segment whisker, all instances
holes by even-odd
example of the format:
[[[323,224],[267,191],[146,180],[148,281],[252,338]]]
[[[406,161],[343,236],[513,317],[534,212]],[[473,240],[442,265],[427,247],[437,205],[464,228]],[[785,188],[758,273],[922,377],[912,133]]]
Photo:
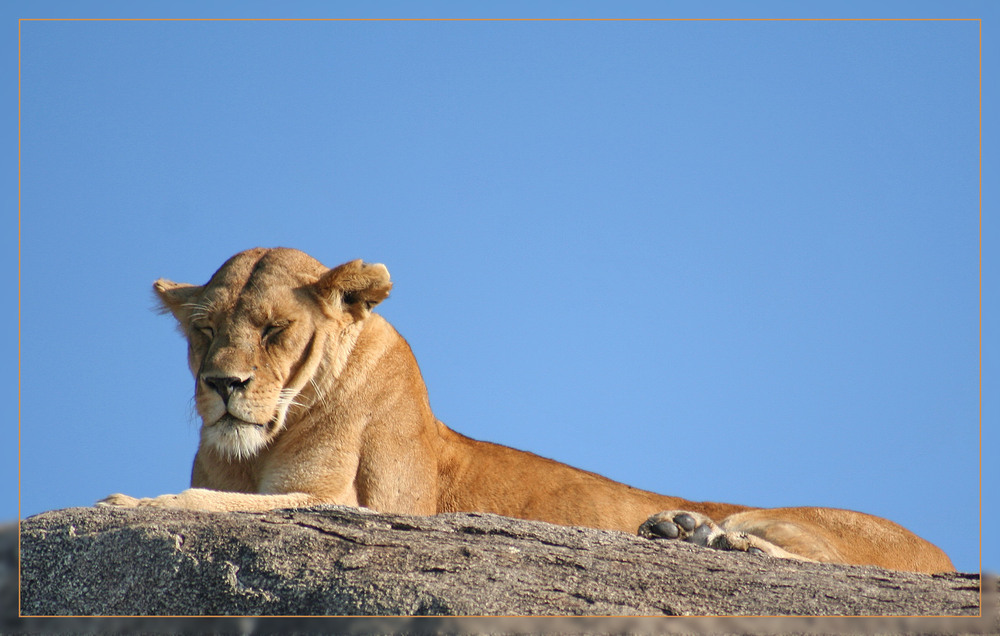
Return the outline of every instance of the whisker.
[[[305,404],[297,400],[298,392],[293,389],[283,389],[279,391],[278,403],[279,407],[283,406],[288,408],[297,407],[305,407]]]
[[[313,389],[314,397],[312,404],[310,406],[314,405],[318,402],[326,408],[330,408],[330,403],[327,397],[323,391],[321,391],[314,377],[310,377],[309,382]]]

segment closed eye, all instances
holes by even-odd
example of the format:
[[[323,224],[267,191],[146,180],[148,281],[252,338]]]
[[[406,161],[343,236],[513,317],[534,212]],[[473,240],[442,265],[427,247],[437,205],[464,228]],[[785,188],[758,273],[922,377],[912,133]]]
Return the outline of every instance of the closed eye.
[[[214,338],[215,331],[211,326],[205,325],[194,325],[195,329],[210,340]]]
[[[275,336],[287,328],[290,323],[283,321],[279,322],[273,323],[264,328],[262,335],[262,339],[267,339]]]

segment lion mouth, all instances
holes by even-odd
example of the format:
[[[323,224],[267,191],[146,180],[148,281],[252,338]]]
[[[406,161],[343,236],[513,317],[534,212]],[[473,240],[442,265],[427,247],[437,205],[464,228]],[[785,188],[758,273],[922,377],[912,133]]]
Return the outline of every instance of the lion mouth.
[[[228,427],[249,426],[261,428],[266,428],[267,424],[261,424],[240,419],[228,413],[226,413],[216,421],[215,425],[219,425]]]
[[[221,417],[213,424],[203,428],[202,442],[230,460],[248,460],[256,455],[269,444],[270,433],[267,429],[267,425],[246,421],[227,413]]]

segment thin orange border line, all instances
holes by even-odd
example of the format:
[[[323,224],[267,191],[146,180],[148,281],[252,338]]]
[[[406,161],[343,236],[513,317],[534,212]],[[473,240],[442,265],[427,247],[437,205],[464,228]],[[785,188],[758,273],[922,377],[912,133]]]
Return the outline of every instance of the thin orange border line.
[[[26,21],[37,22],[71,21],[78,22],[973,22],[978,22],[979,42],[979,480],[979,618],[983,618],[982,543],[983,499],[982,476],[983,467],[982,440],[983,349],[982,345],[983,311],[982,289],[983,279],[982,201],[983,181],[982,156],[983,149],[982,64],[982,18],[18,18],[18,530],[18,617],[65,618],[189,618],[239,617],[227,615],[67,615],[63,616],[27,615],[21,613],[21,570],[20,565],[21,543],[21,329],[21,24]],[[690,618],[878,618],[929,618],[974,619],[977,615],[872,615],[797,615],[729,616],[722,615]],[[270,615],[266,618],[319,618],[330,617],[325,615]],[[524,618],[524,616],[486,616],[468,615],[453,618]],[[615,616],[596,615],[592,616],[568,616],[572,618],[619,618]],[[414,618],[407,615],[394,616],[372,616],[371,618]],[[533,616],[530,618],[567,618],[562,615],[548,616]],[[369,618],[364,616],[334,616],[346,618]]]
[[[18,23],[18,517],[17,532],[18,566],[17,570],[18,584],[17,596],[18,600],[18,615],[21,616],[21,569],[20,565],[21,545],[21,534],[20,529],[22,517],[21,506],[21,493],[22,489],[21,478],[22,469],[21,464],[21,328],[21,19]]]
[[[227,619],[250,618],[269,620],[274,619],[397,619],[507,619],[518,618],[536,620],[593,619],[644,619],[659,620],[682,619],[707,620],[728,618],[749,620],[760,619],[787,619],[791,621],[807,619],[852,619],[876,621],[882,619],[939,619],[953,621],[974,621],[982,617],[975,615],[798,615],[701,615],[697,616],[679,615],[523,615],[508,614],[488,615],[372,615],[359,614],[341,615],[239,615],[217,614],[195,615],[105,615],[101,614],[85,615],[71,615],[18,615],[22,618],[55,619],[105,619],[109,618],[142,619]],[[915,629],[909,628],[905,633],[934,634],[927,628]],[[944,633],[958,632],[966,633],[960,624],[957,628],[949,628]],[[833,632],[802,631],[807,634]],[[402,629],[402,633],[409,633],[408,629]],[[741,631],[737,633],[754,633],[749,631]],[[879,633],[896,633],[882,631]],[[769,634],[775,630],[769,629]],[[801,632],[796,628],[795,633]]]

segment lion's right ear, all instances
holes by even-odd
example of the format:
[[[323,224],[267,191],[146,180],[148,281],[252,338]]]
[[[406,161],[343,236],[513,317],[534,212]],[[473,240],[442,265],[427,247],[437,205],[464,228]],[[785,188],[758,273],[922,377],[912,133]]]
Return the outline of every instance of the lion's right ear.
[[[190,311],[191,305],[195,297],[199,295],[204,287],[170,281],[166,279],[158,279],[152,286],[159,301],[161,313],[172,313],[178,321],[184,323]]]
[[[313,286],[316,293],[325,306],[350,313],[357,321],[367,316],[373,307],[389,296],[392,285],[387,268],[379,263],[364,263],[361,259],[345,263],[326,272]]]

